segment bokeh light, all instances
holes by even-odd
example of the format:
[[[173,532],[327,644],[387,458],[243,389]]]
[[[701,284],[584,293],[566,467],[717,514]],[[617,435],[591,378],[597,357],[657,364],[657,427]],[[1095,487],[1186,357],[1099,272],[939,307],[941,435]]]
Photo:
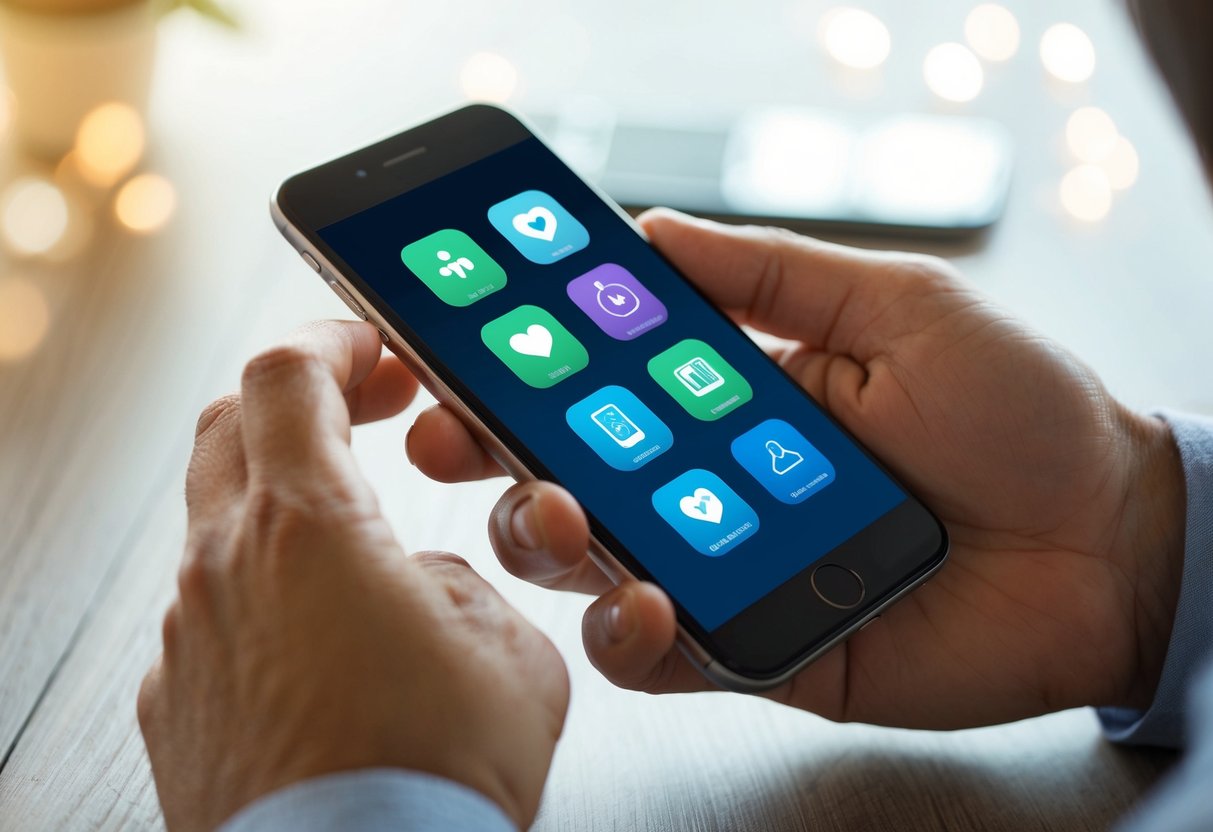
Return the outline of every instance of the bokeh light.
[[[840,7],[827,11],[822,17],[819,24],[819,36],[822,46],[831,57],[844,66],[855,69],[873,69],[884,63],[890,53],[891,41],[889,30],[881,20],[869,12],[856,8]]]
[[[62,192],[54,185],[42,179],[30,177],[23,177],[13,181],[0,197],[0,229],[6,242],[16,253],[29,256],[43,254],[56,245],[67,230],[69,215],[67,202]]]
[[[1101,166],[1107,175],[1112,188],[1116,190],[1124,190],[1132,186],[1137,180],[1139,173],[1139,158],[1136,150],[1132,143],[1123,136],[1119,136],[1114,147],[1109,156],[1101,162]]]
[[[115,214],[120,223],[130,230],[139,233],[151,233],[163,227],[171,217],[176,207],[176,192],[170,181],[159,175],[148,173],[133,177],[119,189],[114,204]]]
[[[1003,6],[991,3],[984,3],[973,8],[966,18],[964,28],[966,40],[973,51],[980,57],[988,61],[997,62],[1006,61],[1015,55],[1018,50],[1020,42],[1020,31],[1017,19],[1010,11]]]
[[[0,86],[0,134],[6,133],[11,124],[15,104],[13,94],[8,90]]]
[[[926,56],[923,67],[924,77],[929,88],[938,96],[946,100],[963,103],[974,99],[981,91],[984,81],[984,72],[978,59],[969,49],[958,43],[945,43],[932,48]]]
[[[145,133],[142,118],[134,108],[121,102],[108,102],[97,107],[88,113],[82,121],[77,133],[74,157],[82,177],[89,183],[99,187],[110,187],[132,170],[142,156],[145,145]]]
[[[502,103],[508,100],[516,91],[518,80],[518,72],[512,63],[502,55],[492,52],[477,52],[469,57],[461,69],[459,79],[461,89],[466,97],[473,100]]]
[[[1099,166],[1084,164],[1076,167],[1067,173],[1061,181],[1059,192],[1060,201],[1066,212],[1076,219],[1085,222],[1096,222],[1106,217],[1112,205],[1112,189],[1107,175]]]
[[[1069,23],[1058,23],[1048,28],[1043,35],[1040,44],[1040,56],[1046,70],[1057,79],[1072,83],[1080,83],[1089,79],[1094,72],[1096,59],[1094,47],[1089,37],[1078,27]]]
[[[1087,106],[1075,110],[1067,120],[1065,131],[1067,145],[1076,158],[1083,162],[1095,163],[1103,161],[1111,155],[1117,144],[1119,134],[1114,122],[1106,112],[1097,107]]]
[[[44,294],[35,284],[22,277],[0,278],[0,362],[18,361],[32,354],[44,340],[49,328],[50,320],[49,306]]]

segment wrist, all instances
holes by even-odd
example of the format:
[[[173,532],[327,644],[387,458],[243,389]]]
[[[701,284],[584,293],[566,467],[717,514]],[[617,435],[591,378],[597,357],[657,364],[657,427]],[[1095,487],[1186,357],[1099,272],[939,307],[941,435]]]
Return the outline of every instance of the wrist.
[[[1161,418],[1130,413],[1125,420],[1130,452],[1129,472],[1124,485],[1123,505],[1112,556],[1127,577],[1131,590],[1131,610],[1136,643],[1118,700],[1109,704],[1145,710],[1153,699],[1163,669],[1179,596],[1183,569],[1186,514],[1186,489],[1182,461],[1170,428]]]

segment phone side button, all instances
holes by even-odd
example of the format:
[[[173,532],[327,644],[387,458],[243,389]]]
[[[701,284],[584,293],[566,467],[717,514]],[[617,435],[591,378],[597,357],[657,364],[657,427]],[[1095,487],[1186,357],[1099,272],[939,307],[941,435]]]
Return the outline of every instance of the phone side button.
[[[309,267],[318,274],[321,273],[322,269],[321,265],[312,254],[306,251],[301,251],[300,254],[302,258]]]
[[[333,290],[359,318],[365,321],[368,319],[368,315],[355,298],[339,283],[333,280],[329,280],[328,283]]]
[[[811,586],[819,598],[828,605],[840,609],[850,609],[860,604],[866,593],[864,582],[855,571],[835,564],[824,564],[816,568],[811,575]]]

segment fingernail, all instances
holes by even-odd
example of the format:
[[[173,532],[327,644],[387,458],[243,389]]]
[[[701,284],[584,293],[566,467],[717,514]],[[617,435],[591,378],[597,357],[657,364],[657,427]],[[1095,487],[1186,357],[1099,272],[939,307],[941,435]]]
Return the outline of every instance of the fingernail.
[[[535,527],[534,508],[534,501],[533,497],[528,497],[515,508],[510,518],[510,531],[515,544],[524,549],[531,550],[539,549],[540,543],[540,537]]]
[[[633,623],[629,600],[625,597],[613,602],[607,612],[607,632],[613,643],[620,643],[627,639],[631,634],[633,627]]]

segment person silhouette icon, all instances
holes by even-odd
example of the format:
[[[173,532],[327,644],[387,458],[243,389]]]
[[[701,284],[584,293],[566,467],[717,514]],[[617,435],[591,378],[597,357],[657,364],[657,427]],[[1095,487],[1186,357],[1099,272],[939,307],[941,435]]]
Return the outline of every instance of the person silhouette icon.
[[[465,256],[460,257],[452,261],[452,256],[449,251],[439,250],[436,255],[439,260],[446,264],[439,269],[439,274],[444,277],[449,277],[453,274],[462,279],[467,279],[467,273],[475,269],[475,265],[470,259]]]
[[[803,462],[804,456],[798,452],[784,448],[778,441],[770,440],[765,443],[766,450],[770,453],[772,461],[772,470],[779,475],[784,475]]]

